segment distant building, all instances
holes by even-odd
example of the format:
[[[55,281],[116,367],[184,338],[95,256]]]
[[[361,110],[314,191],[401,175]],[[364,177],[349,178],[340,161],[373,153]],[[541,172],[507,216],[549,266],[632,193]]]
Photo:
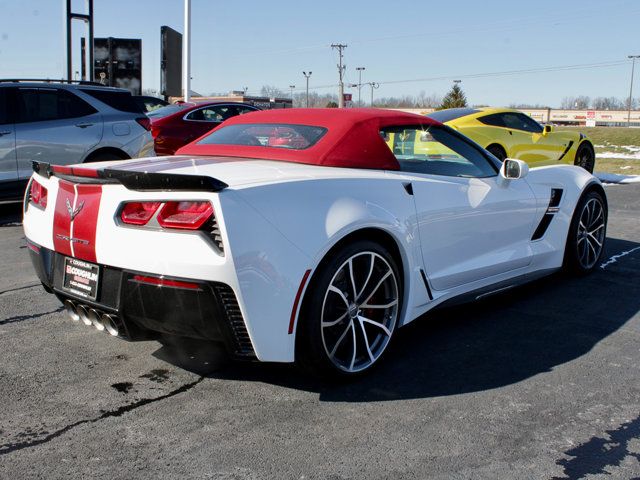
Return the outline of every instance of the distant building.
[[[246,103],[264,109],[288,108],[292,108],[292,98],[266,97],[246,95],[243,91],[233,91],[225,96],[206,96],[194,95],[190,97],[190,101],[194,103],[213,102],[235,102]],[[182,101],[183,97],[169,97],[169,102],[174,103],[178,101]]]

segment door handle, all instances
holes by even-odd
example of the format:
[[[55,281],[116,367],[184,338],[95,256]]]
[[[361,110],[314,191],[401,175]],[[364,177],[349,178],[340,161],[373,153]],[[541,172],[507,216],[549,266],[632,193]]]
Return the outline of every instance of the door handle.
[[[7,135],[13,133],[10,131],[0,131],[0,136]]]
[[[94,123],[86,122],[84,123],[79,123],[75,125],[76,127],[81,128],[86,128],[94,125]]]

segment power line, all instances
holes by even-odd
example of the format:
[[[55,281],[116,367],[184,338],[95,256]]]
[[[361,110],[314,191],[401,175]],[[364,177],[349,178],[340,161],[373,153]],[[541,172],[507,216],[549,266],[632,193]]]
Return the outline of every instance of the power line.
[[[585,64],[579,64],[559,66],[541,67],[514,70],[487,72],[464,74],[452,74],[434,77],[382,81],[377,83],[381,85],[386,85],[408,83],[437,81],[442,80],[495,77],[517,75],[522,75],[540,73],[549,73],[559,71],[565,71],[586,69],[609,68],[629,64],[628,60],[611,61]],[[323,85],[317,85],[309,89],[314,90],[330,88],[335,88],[337,84],[327,84]]]

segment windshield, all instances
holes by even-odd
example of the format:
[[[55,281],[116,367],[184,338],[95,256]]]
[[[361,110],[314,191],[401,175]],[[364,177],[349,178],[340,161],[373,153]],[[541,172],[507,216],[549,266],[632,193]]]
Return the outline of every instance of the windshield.
[[[480,112],[479,110],[468,108],[452,108],[450,109],[440,110],[427,114],[426,116],[433,119],[443,123],[465,116]]]
[[[216,130],[198,142],[198,144],[237,145],[270,147],[299,150],[305,149],[313,145],[327,132],[327,128],[313,126],[290,124],[238,124],[226,126]]]
[[[187,103],[182,103],[180,104],[174,104],[165,106],[152,111],[147,113],[147,116],[154,118],[161,118],[173,114],[186,108],[193,106],[193,104]]]

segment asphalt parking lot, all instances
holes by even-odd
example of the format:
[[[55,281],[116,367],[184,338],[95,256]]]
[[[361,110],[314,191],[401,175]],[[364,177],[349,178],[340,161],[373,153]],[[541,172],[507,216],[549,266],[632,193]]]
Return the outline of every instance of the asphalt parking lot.
[[[0,207],[0,478],[180,478],[243,479],[516,478],[529,479],[640,478],[640,185],[606,186],[610,207],[608,238],[603,264],[593,275],[579,279],[557,275],[477,303],[433,313],[402,330],[385,364],[369,376],[349,385],[324,384],[308,379],[289,366],[229,363],[216,353],[192,344],[179,351],[156,342],[126,343],[68,319],[57,300],[39,287],[28,258],[17,207]]]

